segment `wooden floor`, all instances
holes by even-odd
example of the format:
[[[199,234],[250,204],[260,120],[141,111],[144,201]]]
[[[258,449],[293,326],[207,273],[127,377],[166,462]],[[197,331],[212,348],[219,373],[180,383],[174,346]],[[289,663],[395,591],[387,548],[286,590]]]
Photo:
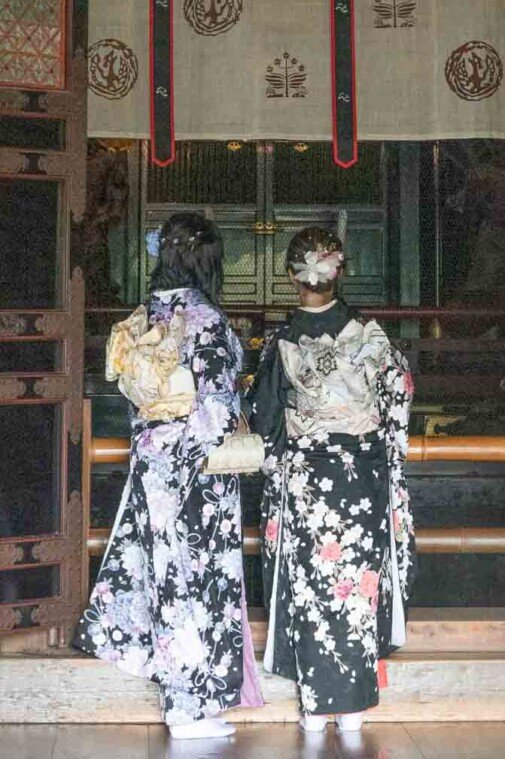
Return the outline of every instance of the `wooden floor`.
[[[324,757],[364,759],[502,759],[505,755],[505,722],[480,723],[439,723],[366,724],[361,734],[349,734],[346,740],[329,726],[324,734],[303,734],[294,724],[256,724],[239,726],[235,737],[221,741],[203,741],[171,742],[163,726],[127,725],[6,725],[0,726],[0,759],[172,759],[180,757],[223,759],[317,759]]]

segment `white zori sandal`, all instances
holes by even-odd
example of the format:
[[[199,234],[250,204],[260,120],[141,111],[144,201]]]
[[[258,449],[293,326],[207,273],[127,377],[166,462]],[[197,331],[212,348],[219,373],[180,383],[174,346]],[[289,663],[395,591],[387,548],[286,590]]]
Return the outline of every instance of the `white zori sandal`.
[[[352,713],[337,715],[336,716],[335,720],[338,727],[341,732],[355,732],[361,730],[363,721],[363,712],[355,712],[357,713]]]
[[[236,732],[236,728],[232,725],[228,723],[222,718],[208,718],[182,725],[175,725],[170,727],[170,734],[172,739],[179,740],[201,739],[206,738],[210,739],[227,737],[232,735]]]

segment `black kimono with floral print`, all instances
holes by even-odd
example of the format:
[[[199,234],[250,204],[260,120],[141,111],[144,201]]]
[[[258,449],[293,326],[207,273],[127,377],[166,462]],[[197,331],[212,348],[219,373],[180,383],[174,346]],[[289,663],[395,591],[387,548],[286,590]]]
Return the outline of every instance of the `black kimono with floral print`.
[[[201,470],[205,457],[237,427],[240,406],[236,382],[242,359],[242,349],[225,316],[197,290],[185,289],[154,293],[149,306],[151,323],[169,322],[176,309],[184,313],[185,333],[180,364],[192,370],[197,395],[189,416],[165,422],[147,422],[138,417],[134,421],[131,445],[130,474],[95,587],[77,628],[75,645],[133,675],[149,678],[159,684],[163,718],[169,725],[182,724],[207,717],[237,705],[262,705],[257,680],[251,667],[252,643],[246,615],[243,581],[239,479],[237,475],[204,475]]]
[[[342,338],[344,352],[346,331],[361,318],[340,301],[326,311],[315,314],[301,310],[272,336],[263,353],[258,373],[247,399],[252,404],[251,425],[265,440],[268,453],[265,467],[266,481],[262,504],[261,527],[265,598],[270,612],[269,630],[265,664],[268,670],[297,681],[301,711],[310,714],[359,712],[378,703],[377,662],[404,642],[407,606],[414,570],[414,536],[403,466],[408,446],[407,429],[413,386],[405,359],[391,346],[382,332],[382,352],[377,357],[373,391],[380,422],[377,430],[358,436],[331,432],[289,437],[286,431],[286,410],[290,405],[290,383],[283,366],[278,344],[282,340],[297,344],[303,336],[313,339],[326,335]],[[374,344],[361,351],[374,359]]]

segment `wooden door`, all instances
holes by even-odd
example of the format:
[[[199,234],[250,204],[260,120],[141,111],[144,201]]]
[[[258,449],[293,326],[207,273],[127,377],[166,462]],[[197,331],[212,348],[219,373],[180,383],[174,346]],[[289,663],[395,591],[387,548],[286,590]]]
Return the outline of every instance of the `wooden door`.
[[[2,13],[10,13],[8,39],[0,34],[0,544],[0,633],[51,629],[53,642],[66,643],[81,606],[86,563],[80,470],[81,450],[84,310],[84,286],[82,272],[78,265],[79,231],[85,200],[86,120],[86,64],[83,49],[72,49],[73,20],[71,3],[53,0],[6,5]]]

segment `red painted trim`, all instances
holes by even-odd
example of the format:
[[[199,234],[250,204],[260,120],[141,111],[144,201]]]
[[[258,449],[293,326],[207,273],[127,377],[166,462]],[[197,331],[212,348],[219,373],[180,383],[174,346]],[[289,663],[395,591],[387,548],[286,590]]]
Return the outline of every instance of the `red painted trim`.
[[[171,100],[170,111],[171,139],[171,155],[169,163],[173,163],[176,159],[175,144],[175,104],[174,81],[174,23],[173,0],[169,0],[170,6],[170,77],[171,81],[170,86],[170,102]]]
[[[355,23],[355,17],[354,0],[349,0],[350,4],[351,30],[352,72],[352,97],[353,119],[354,138],[353,143],[353,156],[351,160],[347,162],[340,160],[338,156],[337,111],[337,94],[336,69],[335,65],[336,59],[336,34],[334,4],[334,0],[330,0],[330,20],[331,42],[331,70],[332,92],[332,122],[333,144],[333,157],[335,164],[345,169],[350,167],[356,163],[358,159],[357,120],[356,83]]]
[[[336,119],[337,109],[336,86],[336,70],[335,66],[336,54],[336,34],[335,23],[334,0],[329,0],[330,26],[330,55],[331,77],[331,86],[332,116],[332,125],[333,159],[336,164],[337,162],[337,132]]]
[[[160,160],[157,156],[155,136],[155,103],[154,80],[154,8],[155,0],[149,0],[150,4],[149,11],[149,55],[150,87],[150,123],[151,157],[152,163],[160,167],[166,167],[175,161],[175,134],[174,103],[174,36],[173,38],[174,26],[173,0],[169,0],[170,34],[170,114],[171,140],[170,155],[168,159]]]
[[[150,115],[150,145],[151,157],[154,162],[155,148],[154,128],[155,120],[154,93],[154,6],[155,0],[149,0],[149,93]]]
[[[356,37],[355,14],[355,9],[354,0],[350,0],[351,16],[351,35],[352,57],[351,61],[352,71],[352,91],[353,113],[353,125],[354,135],[353,150],[354,162],[357,162],[358,158],[357,119],[357,91],[356,82],[357,78],[356,57]]]

